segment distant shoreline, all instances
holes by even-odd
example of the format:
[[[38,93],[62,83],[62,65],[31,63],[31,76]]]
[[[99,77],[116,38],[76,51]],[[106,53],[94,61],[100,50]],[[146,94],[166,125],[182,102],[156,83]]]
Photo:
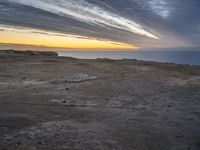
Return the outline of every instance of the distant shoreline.
[[[97,51],[93,52],[87,51],[78,52],[80,51],[55,52],[51,51],[42,51],[22,50],[16,50],[11,49],[7,50],[0,50],[0,56],[42,56],[48,57],[70,57],[76,59],[96,59],[117,60],[135,60],[147,62],[163,63],[170,64],[190,65],[193,66],[200,66],[200,57],[198,60],[199,55],[198,55],[200,52],[166,52],[148,51],[150,52],[144,51],[138,52],[120,51],[122,52],[116,51],[115,52],[111,51],[103,52]],[[173,58],[174,56],[178,58],[178,61]]]
[[[155,62],[164,63],[170,63],[186,65],[195,65],[199,66],[200,64],[200,52],[198,51],[193,51],[189,52],[183,51],[185,52],[173,51],[175,52],[169,51],[171,52],[167,51],[137,51],[131,52],[127,51],[123,51],[109,52],[111,51],[103,52],[92,52],[86,51],[82,52],[72,51],[70,52],[58,52],[58,56],[67,57],[72,57],[82,59],[92,59],[103,58],[115,60],[134,59],[145,61]]]

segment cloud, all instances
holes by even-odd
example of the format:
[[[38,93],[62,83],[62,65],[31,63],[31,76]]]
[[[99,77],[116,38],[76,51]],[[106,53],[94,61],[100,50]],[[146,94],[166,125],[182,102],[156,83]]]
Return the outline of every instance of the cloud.
[[[116,14],[114,14],[101,8],[91,4],[83,0],[75,0],[77,1],[71,0],[66,1],[62,0],[30,0],[32,1],[22,0],[17,1],[15,0],[10,0],[8,1],[13,2],[38,8],[59,15],[70,17],[77,20],[84,22],[98,25],[103,26],[108,26],[131,32],[137,34],[145,36],[156,39],[159,39],[159,37],[150,32],[146,30],[140,25],[135,22],[120,16]]]
[[[0,24],[11,25],[17,27],[25,27],[47,31],[52,31],[64,36],[68,34],[82,37],[113,41],[136,45],[140,47],[173,47],[200,46],[198,40],[200,37],[200,33],[199,29],[200,19],[198,14],[200,6],[200,1],[194,0],[125,0],[29,0],[0,0]]]
[[[153,11],[158,15],[159,15],[164,18],[168,18],[170,16],[172,9],[172,8],[169,4],[167,0],[150,0],[149,3],[150,6]]]

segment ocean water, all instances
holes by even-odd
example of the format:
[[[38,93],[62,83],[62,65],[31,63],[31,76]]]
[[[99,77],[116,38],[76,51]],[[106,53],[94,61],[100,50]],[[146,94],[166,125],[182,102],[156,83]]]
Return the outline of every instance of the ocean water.
[[[59,56],[65,56],[77,58],[86,59],[106,58],[117,60],[124,59],[133,59],[149,61],[161,62],[165,62],[181,64],[200,65],[200,51],[135,51],[129,52],[131,51],[110,52],[92,52],[86,51],[82,52],[74,51],[72,52],[58,52]]]

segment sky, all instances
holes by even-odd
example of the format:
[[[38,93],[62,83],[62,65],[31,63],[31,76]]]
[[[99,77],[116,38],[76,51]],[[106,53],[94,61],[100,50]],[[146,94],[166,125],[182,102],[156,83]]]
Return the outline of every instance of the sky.
[[[195,48],[200,47],[200,0],[0,0],[0,47],[6,48],[9,47],[22,48],[41,47],[62,49],[77,49],[81,50],[88,49],[109,49],[120,50],[128,49],[132,50],[139,49],[166,48]]]

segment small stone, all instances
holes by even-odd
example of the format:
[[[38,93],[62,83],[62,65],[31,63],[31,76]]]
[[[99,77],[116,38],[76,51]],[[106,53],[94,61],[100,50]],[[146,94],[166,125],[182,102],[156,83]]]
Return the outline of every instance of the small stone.
[[[41,145],[43,143],[40,141],[37,143]]]
[[[21,145],[21,142],[17,142],[16,145]]]
[[[64,100],[61,102],[66,103],[66,101]]]
[[[67,92],[69,89],[70,88],[66,88]]]
[[[23,80],[28,79],[26,77],[22,77]]]

